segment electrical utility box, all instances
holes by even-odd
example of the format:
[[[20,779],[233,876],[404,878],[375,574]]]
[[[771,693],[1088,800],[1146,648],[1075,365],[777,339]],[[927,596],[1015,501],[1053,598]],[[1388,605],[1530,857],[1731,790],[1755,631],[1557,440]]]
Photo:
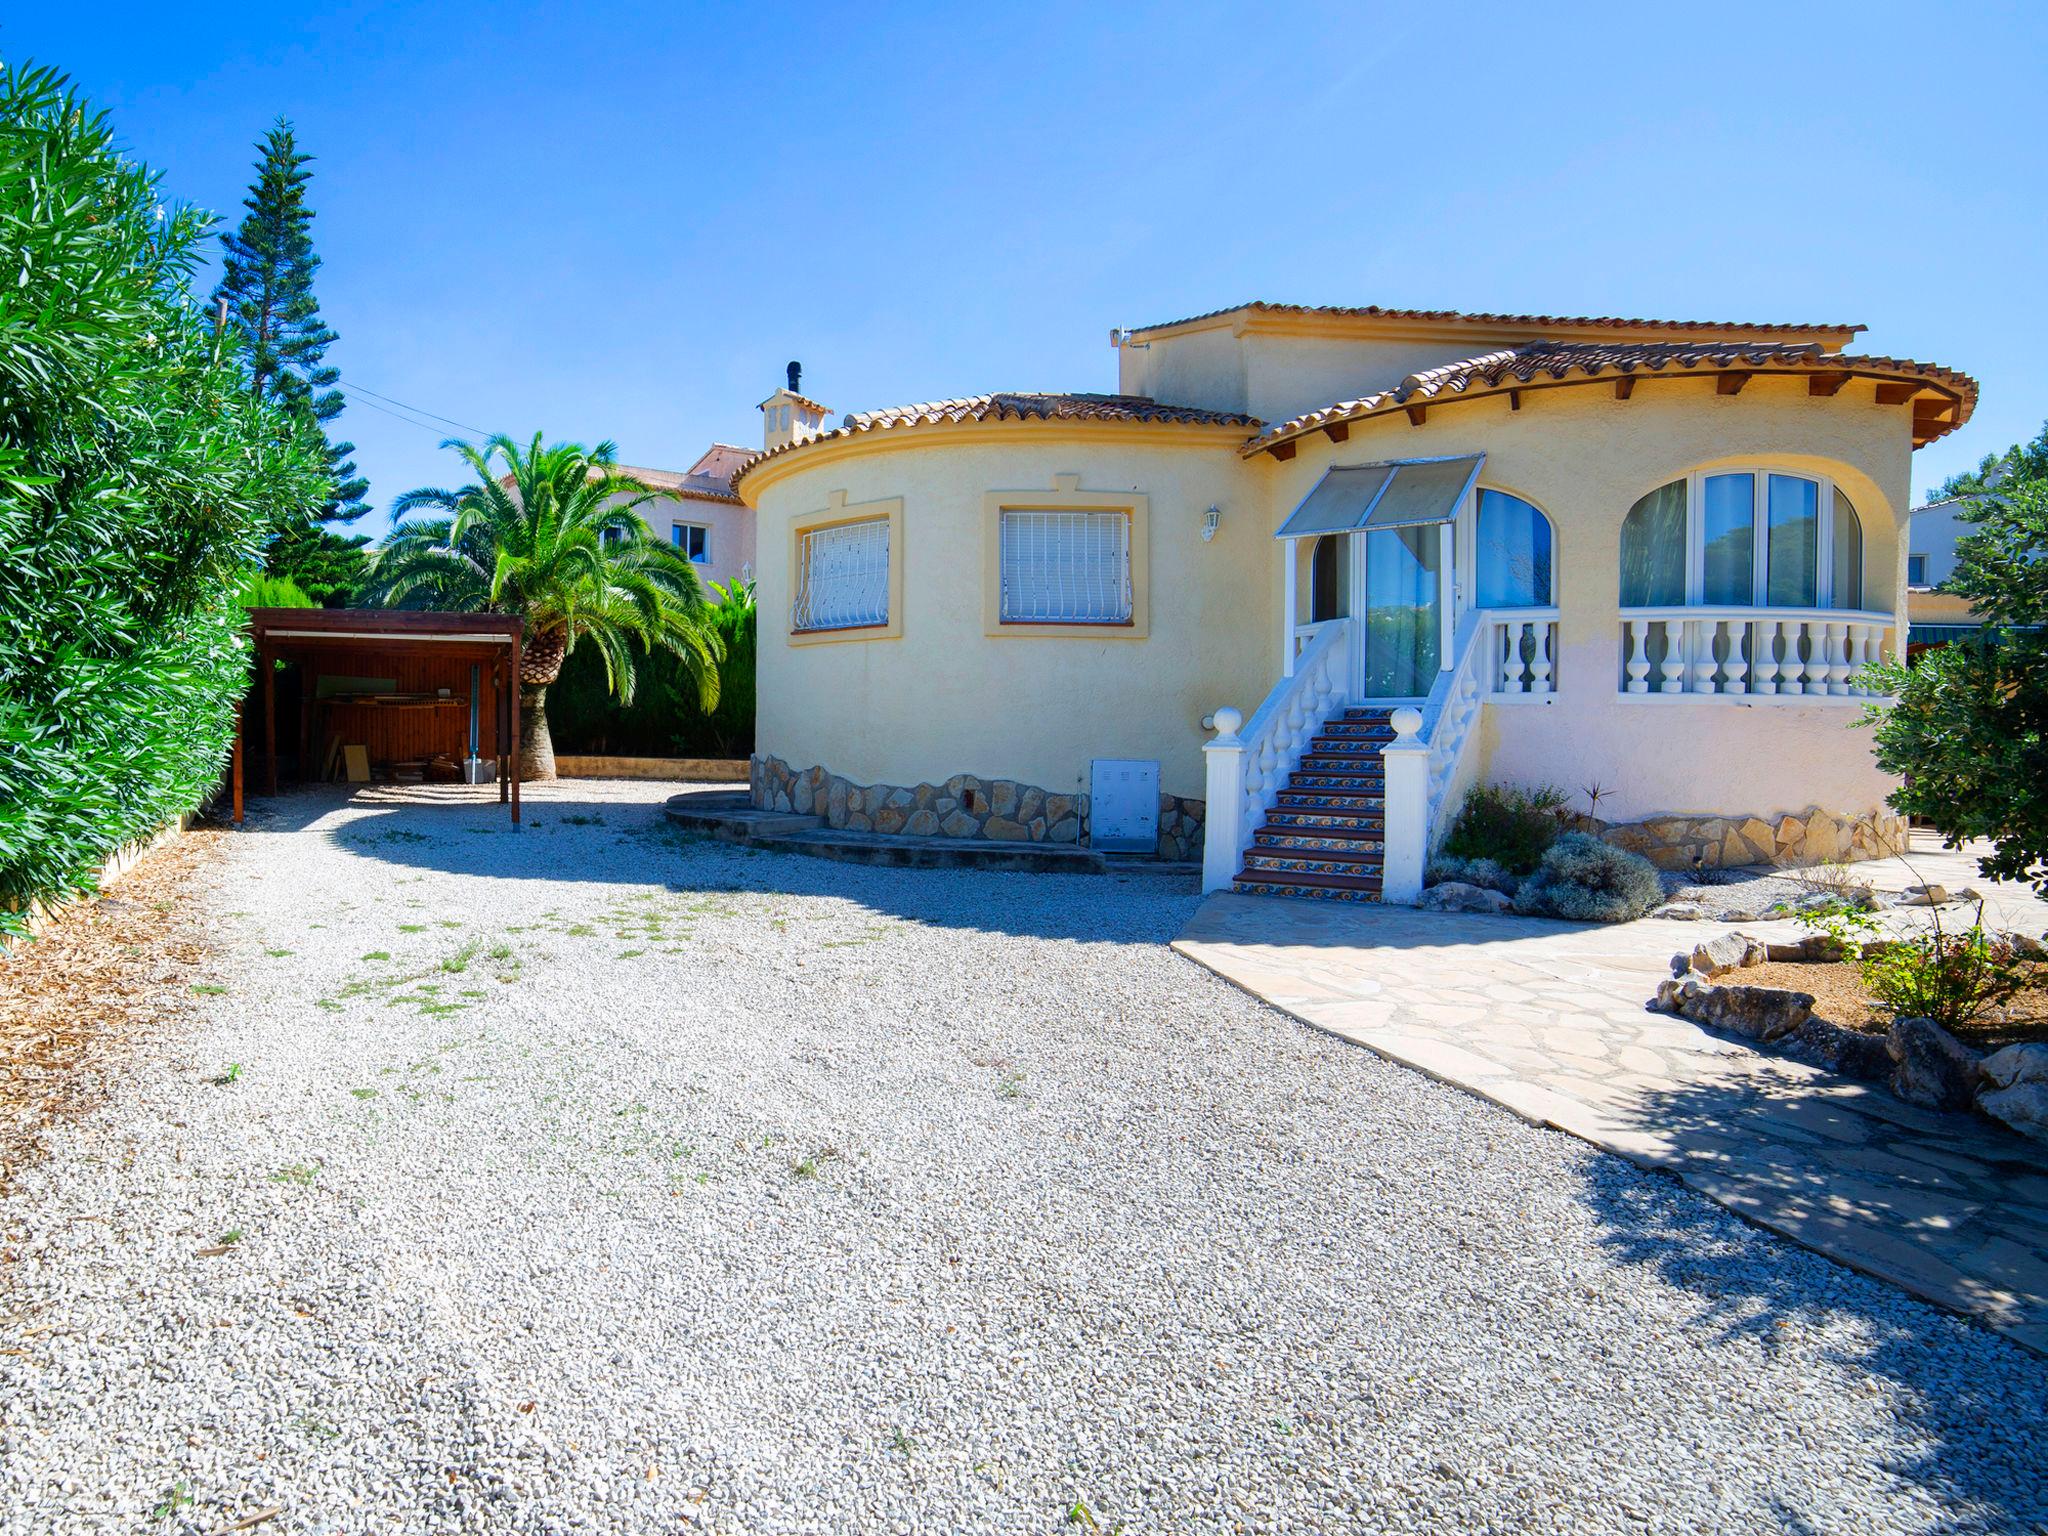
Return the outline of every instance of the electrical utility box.
[[[1143,853],[1155,853],[1158,841],[1160,762],[1156,760],[1097,759],[1092,762],[1090,801],[1090,845],[1098,850]]]

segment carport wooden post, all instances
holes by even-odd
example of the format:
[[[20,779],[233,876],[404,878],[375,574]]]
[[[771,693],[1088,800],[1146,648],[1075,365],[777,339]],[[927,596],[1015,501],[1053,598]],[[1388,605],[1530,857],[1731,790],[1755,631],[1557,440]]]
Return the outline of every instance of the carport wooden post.
[[[313,723],[313,702],[318,683],[318,671],[309,658],[299,666],[300,685],[298,772],[299,781],[303,784],[312,780],[311,772]]]
[[[510,798],[511,820],[516,828],[520,823],[521,748],[520,743],[520,688],[523,653],[523,623],[514,630],[510,668],[511,782]]]
[[[497,784],[501,804],[508,804],[510,795],[509,766],[506,750],[509,716],[509,697],[506,690],[506,669],[502,658],[493,665],[493,687],[496,706],[494,712],[494,740]]]
[[[265,741],[267,763],[266,772],[266,787],[268,795],[275,797],[278,791],[275,717],[275,667],[273,659],[266,651],[258,650],[258,665],[262,675],[264,704]]]

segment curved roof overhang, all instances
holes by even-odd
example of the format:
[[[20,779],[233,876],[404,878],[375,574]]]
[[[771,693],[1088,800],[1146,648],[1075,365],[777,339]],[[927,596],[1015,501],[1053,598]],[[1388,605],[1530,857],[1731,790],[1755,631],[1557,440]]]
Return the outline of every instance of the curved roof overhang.
[[[757,455],[733,475],[733,489],[747,506],[758,506],[758,492],[792,473],[871,454],[1001,436],[1027,437],[1036,444],[1120,442],[1149,447],[1186,443],[1237,453],[1262,423],[1251,417],[1157,405],[1149,414],[1104,414],[1086,409],[1012,408],[1001,403],[1005,397],[976,397],[970,400],[936,402],[846,418],[846,425]]]
[[[1806,379],[1809,395],[1833,397],[1854,383],[1869,383],[1877,404],[1910,407],[1913,447],[1917,449],[1966,423],[1974,407],[1978,387],[1971,377],[1942,366],[1886,357],[1844,355],[1803,346],[1728,347],[1700,355],[1693,347],[1673,346],[1639,348],[1640,356],[1615,356],[1626,349],[1574,346],[1507,349],[1413,375],[1388,391],[1326,406],[1277,424],[1249,441],[1241,451],[1248,458],[1264,454],[1281,459],[1292,458],[1299,440],[1320,432],[1341,443],[1354,423],[1400,414],[1422,426],[1432,412],[1473,400],[1507,398],[1519,410],[1523,394],[1542,389],[1609,387],[1619,401],[1630,399],[1638,382],[1714,378],[1718,394],[1736,395],[1755,377],[1788,376]]]

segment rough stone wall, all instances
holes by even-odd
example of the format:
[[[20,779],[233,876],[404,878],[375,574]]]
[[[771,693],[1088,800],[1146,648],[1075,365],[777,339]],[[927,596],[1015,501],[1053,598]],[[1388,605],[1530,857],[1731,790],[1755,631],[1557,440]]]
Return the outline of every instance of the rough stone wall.
[[[960,773],[937,785],[922,783],[912,787],[857,784],[818,765],[798,772],[777,757],[757,754],[750,762],[751,801],[754,807],[823,817],[829,827],[889,834],[1071,844],[1086,843],[1089,830],[1089,796],[1053,791],[1006,780]],[[1161,793],[1157,858],[1179,861],[1199,860],[1202,850],[1204,802]]]
[[[1767,865],[1790,866],[1881,858],[1908,851],[1906,819],[1886,809],[1857,815],[1831,813],[1814,805],[1801,813],[1775,816],[1666,816],[1607,827],[1600,833],[1606,841],[1641,855],[1663,870]]]

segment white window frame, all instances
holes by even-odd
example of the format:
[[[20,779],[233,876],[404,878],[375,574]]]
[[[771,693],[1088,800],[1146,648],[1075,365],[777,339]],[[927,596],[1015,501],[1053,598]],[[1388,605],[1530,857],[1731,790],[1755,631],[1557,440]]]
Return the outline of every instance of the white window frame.
[[[1752,580],[1750,598],[1747,604],[1732,605],[1757,608],[1832,609],[1834,588],[1834,480],[1822,473],[1773,466],[1735,463],[1698,468],[1681,477],[1686,483],[1685,533],[1686,585],[1685,607],[1710,607],[1705,598],[1704,486],[1708,479],[1726,476],[1750,476],[1753,484],[1752,519]],[[1817,486],[1816,561],[1816,590],[1813,604],[1774,605],[1768,602],[1768,478],[1773,475],[1805,481]],[[1623,515],[1623,523],[1639,501],[1671,481],[1661,481],[1633,500]],[[1865,569],[1865,595],[1868,599],[1868,573]],[[1866,550],[1870,530],[1863,528]]]
[[[1928,587],[1927,573],[1928,556],[1924,553],[1909,553],[1907,580],[1909,586]],[[1917,564],[1919,574],[1914,573]]]
[[[671,546],[681,549],[692,563],[709,565],[712,561],[711,548],[711,528],[709,524],[678,520],[671,523]],[[689,555],[687,539],[679,539],[676,535],[692,529],[702,534],[702,552],[697,555]]]
[[[1833,581],[1833,480],[1825,475],[1765,466],[1730,465],[1694,470],[1687,478],[1687,606],[1705,606],[1704,485],[1709,478],[1746,475],[1752,478],[1752,570],[1750,607],[1826,608],[1831,606]],[[1772,605],[1768,601],[1768,544],[1769,540],[1768,479],[1773,475],[1805,481],[1816,486],[1816,590],[1813,604]]]
[[[1126,628],[1133,622],[1135,607],[1132,562],[1132,522],[1129,510],[1116,508],[1063,508],[1022,505],[1001,507],[997,515],[999,601],[998,618],[1003,625],[1060,625]],[[1012,599],[1018,585],[1012,577],[1010,533],[1013,525],[1021,527],[1024,519],[1044,520],[1048,526],[1042,536],[1050,538],[1071,530],[1085,534],[1098,525],[1115,528],[1115,556],[1120,557],[1121,569],[1112,575],[1116,601],[1114,612],[1057,612],[1029,613],[1013,611]]]

